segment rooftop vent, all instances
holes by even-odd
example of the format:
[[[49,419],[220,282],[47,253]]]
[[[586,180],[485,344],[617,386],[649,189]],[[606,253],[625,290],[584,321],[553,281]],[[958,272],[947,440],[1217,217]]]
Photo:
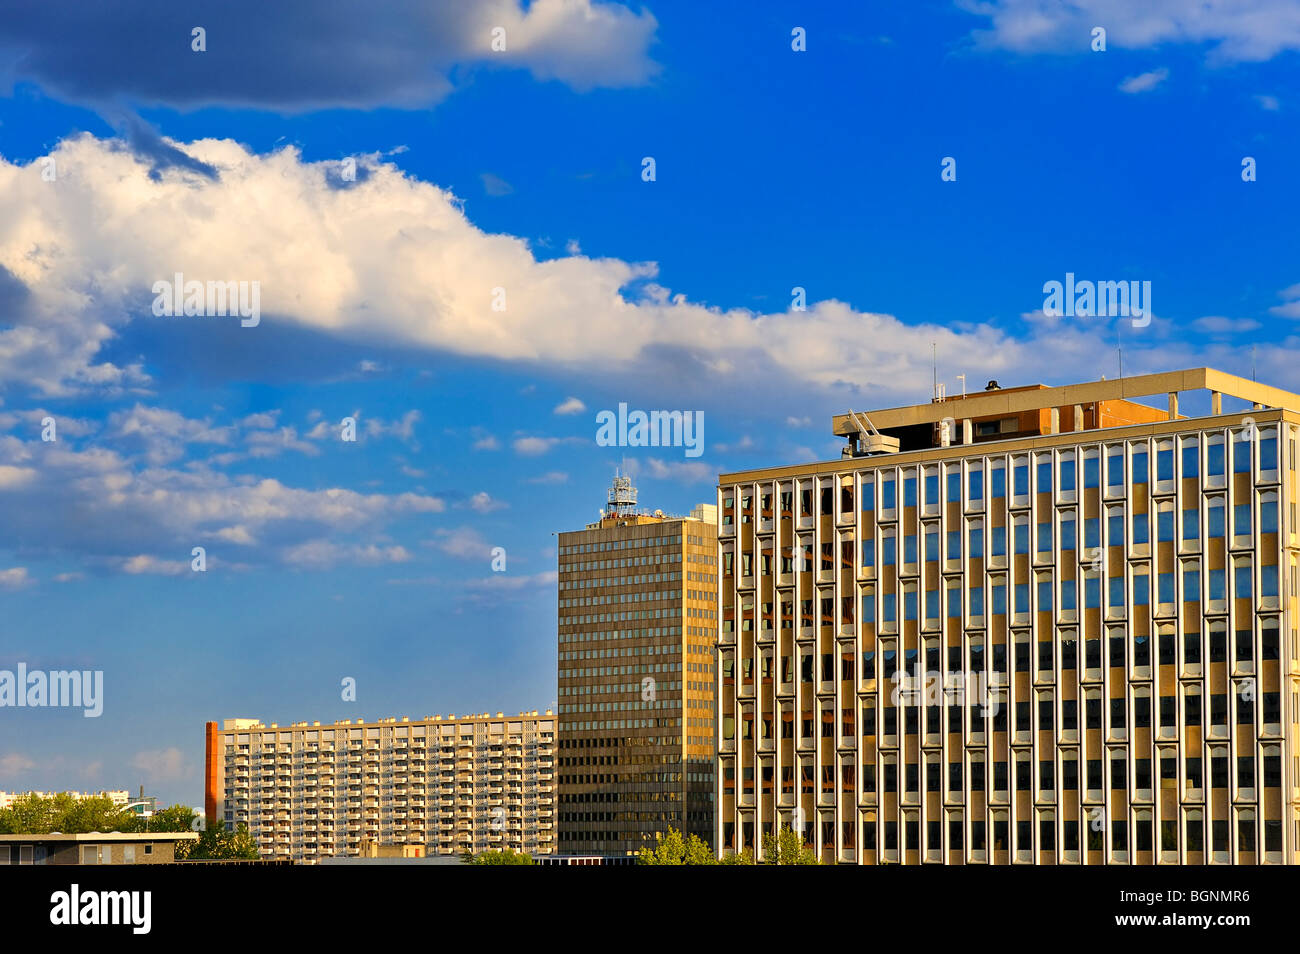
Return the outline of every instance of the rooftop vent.
[[[1002,389],[999,384],[996,380],[990,380],[987,384],[985,390],[988,391],[994,391]]]

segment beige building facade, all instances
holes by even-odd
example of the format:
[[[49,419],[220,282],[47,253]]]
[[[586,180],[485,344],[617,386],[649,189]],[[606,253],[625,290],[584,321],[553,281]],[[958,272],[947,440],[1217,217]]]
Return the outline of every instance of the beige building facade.
[[[434,716],[422,719],[345,720],[331,724],[301,722],[282,727],[246,718],[208,724],[208,815],[230,825],[246,822],[264,857],[309,862],[337,855],[360,855],[381,846],[398,846],[424,857],[509,848],[531,854],[551,853],[555,844],[554,794],[555,716],[548,710],[515,715]]]
[[[719,478],[718,851],[762,850],[762,835],[790,823],[828,860],[844,863],[1207,864],[1291,863],[1300,847],[1300,641],[1297,637],[1297,441],[1300,437],[1300,397],[1206,368],[1056,388],[999,389],[917,406],[835,417],[834,431],[849,442],[840,461],[726,474]],[[1179,399],[1188,391],[1209,391],[1209,416],[1183,417]],[[1132,401],[1152,394],[1168,400],[1167,412]]]
[[[586,529],[559,534],[558,705],[558,851],[566,855],[615,856],[632,854],[672,827],[712,842],[714,823],[714,637],[717,627],[716,515],[712,505],[701,505],[688,518],[633,511],[635,492],[627,478],[617,478],[608,511]]]

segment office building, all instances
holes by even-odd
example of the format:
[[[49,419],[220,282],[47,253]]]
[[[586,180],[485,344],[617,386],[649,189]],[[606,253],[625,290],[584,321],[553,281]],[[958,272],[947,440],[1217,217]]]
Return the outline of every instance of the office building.
[[[301,722],[282,727],[247,718],[207,723],[206,817],[231,825],[246,822],[264,858],[314,862],[322,858],[381,850],[370,846],[413,846],[429,857],[506,848],[535,855],[554,851],[554,714],[550,710],[505,717],[503,713],[374,721],[344,720],[329,725]]]
[[[559,756],[559,853],[610,858],[632,854],[672,827],[713,843],[714,693],[713,657],[717,622],[716,511],[713,505],[699,505],[688,518],[636,511],[636,491],[627,477],[616,477],[600,519],[581,530],[559,534],[558,688]]]
[[[1207,368],[1059,387],[999,388],[918,405],[834,417],[833,430],[849,441],[841,460],[725,474],[719,478],[720,556],[718,850],[762,852],[762,835],[790,823],[829,861],[853,863],[1127,864],[1290,863],[1300,845],[1297,623],[1296,449],[1300,396]],[[1198,416],[1179,411],[1183,400],[1198,402]],[[1135,402],[1155,395],[1159,409]]]

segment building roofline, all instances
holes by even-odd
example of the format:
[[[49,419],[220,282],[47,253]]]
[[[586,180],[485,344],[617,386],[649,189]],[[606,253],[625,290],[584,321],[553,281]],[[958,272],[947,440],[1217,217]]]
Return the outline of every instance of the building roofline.
[[[888,454],[803,462],[718,474],[719,486],[757,480],[824,474],[831,470],[849,472],[974,456],[1018,450],[1030,450],[1066,445],[1097,444],[1144,435],[1164,435],[1204,429],[1217,422],[1236,421],[1252,416],[1264,420],[1286,420],[1300,424],[1300,410],[1268,408],[1261,410],[1248,409],[1203,417],[1130,424],[1106,428],[1017,437],[967,444],[956,443],[946,447],[925,448]]]
[[[1262,407],[1282,408],[1300,413],[1300,395],[1203,366],[1192,369],[1126,377],[1053,387],[1034,387],[978,392],[941,401],[866,411],[871,423],[880,430],[923,424],[936,424],[944,420],[1002,416],[1072,405],[1086,405],[1101,401],[1126,400],[1163,394],[1175,396],[1181,392],[1207,390],[1216,395],[1226,394]],[[833,433],[838,436],[858,434],[859,426],[848,413],[833,416]],[[1176,396],[1170,410],[1176,415]]]
[[[90,833],[54,833],[0,834],[0,843],[33,842],[111,842],[136,841],[198,841],[199,835],[195,832],[145,832],[133,833],[111,832],[92,832]]]

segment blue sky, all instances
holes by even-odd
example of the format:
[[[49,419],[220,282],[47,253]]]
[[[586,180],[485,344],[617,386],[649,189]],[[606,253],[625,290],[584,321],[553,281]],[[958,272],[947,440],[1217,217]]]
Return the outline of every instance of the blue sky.
[[[200,804],[203,722],[242,715],[281,722],[530,709],[554,704],[555,533],[594,519],[615,466],[632,469],[644,504],[680,513],[712,497],[717,472],[837,456],[829,414],[929,399],[931,341],[947,387],[1081,380],[1126,373],[1208,365],[1299,389],[1300,264],[1296,259],[1300,18],[1288,0],[1254,0],[1252,17],[1233,16],[1225,2],[1151,1],[1139,16],[1115,0],[793,4],[486,0],[483,4],[199,4],[91,6],[47,0],[12,4],[0,24],[0,667],[103,669],[105,712],[0,709],[0,789],[136,787]],[[1155,320],[1043,317],[1043,284],[1069,272],[1086,279],[1151,281]],[[154,317],[151,284],[178,271],[195,278],[260,282],[263,320]],[[597,447],[595,413],[618,406],[704,411],[706,449]],[[206,547],[208,571],[190,571],[191,547]],[[338,439],[344,416],[358,420],[356,443]],[[506,573],[489,568],[493,546],[507,549]],[[340,699],[340,680],[357,679],[357,703]],[[194,25],[205,25],[207,51],[190,49]],[[1107,29],[1106,51],[1090,50],[1092,27]],[[41,441],[43,417],[57,420],[58,441]],[[940,180],[942,158],[956,158],[957,181]],[[507,51],[489,49],[495,25],[506,29]],[[807,311],[791,309],[793,287],[806,288]],[[357,182],[339,179],[345,158],[357,161]],[[1255,158],[1257,180],[1242,181],[1242,158]],[[806,51],[791,50],[793,28],[806,30]],[[493,288],[505,289],[506,310],[490,309]]]

